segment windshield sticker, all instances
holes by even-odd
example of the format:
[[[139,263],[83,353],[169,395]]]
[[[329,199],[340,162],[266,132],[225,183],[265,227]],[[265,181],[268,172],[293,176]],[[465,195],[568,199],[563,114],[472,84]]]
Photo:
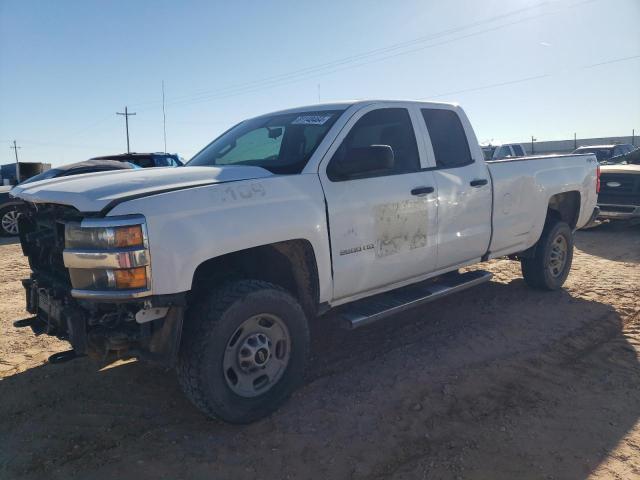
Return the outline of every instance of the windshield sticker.
[[[294,120],[291,124],[294,125],[322,125],[330,119],[332,115],[301,115]]]

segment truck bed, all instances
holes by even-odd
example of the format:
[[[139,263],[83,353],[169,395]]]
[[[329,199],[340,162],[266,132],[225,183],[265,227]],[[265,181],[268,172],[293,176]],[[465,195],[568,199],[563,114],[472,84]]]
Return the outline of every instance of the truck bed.
[[[514,158],[486,162],[493,184],[493,206],[492,219],[493,233],[489,250],[489,257],[493,258],[520,252],[534,245],[542,232],[552,191],[573,195],[580,204],[580,211],[572,227],[579,228],[587,223],[596,204],[596,160],[594,155],[547,155]]]

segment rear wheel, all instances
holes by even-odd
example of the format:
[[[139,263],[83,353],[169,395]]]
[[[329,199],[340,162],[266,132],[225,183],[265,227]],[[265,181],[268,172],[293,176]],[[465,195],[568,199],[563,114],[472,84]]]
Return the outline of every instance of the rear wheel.
[[[17,236],[19,232],[18,229],[18,220],[20,213],[15,205],[11,205],[0,209],[0,235],[5,236]]]
[[[309,332],[306,318],[299,304],[288,292],[273,284],[254,280],[241,280],[222,287],[196,304],[187,315],[178,364],[178,375],[182,388],[191,401],[206,414],[233,423],[247,423],[265,416],[278,408],[302,381],[309,350]]]
[[[568,224],[556,220],[547,223],[536,246],[532,257],[521,259],[521,268],[525,282],[533,288],[547,290],[555,290],[561,288],[565,281],[571,268],[573,253],[573,234]]]

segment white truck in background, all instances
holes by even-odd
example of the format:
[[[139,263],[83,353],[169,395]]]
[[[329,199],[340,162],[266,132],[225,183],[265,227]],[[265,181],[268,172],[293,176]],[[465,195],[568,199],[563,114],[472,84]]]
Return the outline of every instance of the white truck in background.
[[[459,268],[502,256],[520,261],[525,282],[536,289],[560,289],[571,268],[574,230],[587,224],[596,212],[597,164],[594,155],[566,155],[486,161],[463,109],[451,104],[396,101],[359,101],[297,108],[264,115],[239,123],[204,148],[185,167],[102,173],[42,181],[15,188],[11,193],[24,201],[20,227],[21,244],[33,272],[24,282],[28,310],[35,316],[15,324],[69,340],[74,349],[51,358],[56,362],[87,354],[101,358],[132,357],[175,366],[185,394],[205,413],[235,423],[250,422],[274,411],[302,381],[309,350],[309,321],[331,310],[342,317],[346,326],[357,327],[489,280],[490,274],[481,270],[458,274]]]
[[[526,156],[526,150],[523,144],[513,143],[511,144],[490,144],[481,146],[485,160],[500,160],[508,158],[517,158]]]

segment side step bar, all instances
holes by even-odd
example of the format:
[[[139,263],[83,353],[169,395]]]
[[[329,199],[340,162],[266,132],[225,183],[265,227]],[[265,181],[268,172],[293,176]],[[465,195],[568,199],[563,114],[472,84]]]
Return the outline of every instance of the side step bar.
[[[492,273],[481,270],[477,270],[461,274],[445,275],[439,278],[429,280],[380,294],[354,302],[340,309],[340,314],[346,324],[347,328],[355,329],[411,308],[419,306],[489,281],[492,277]]]

